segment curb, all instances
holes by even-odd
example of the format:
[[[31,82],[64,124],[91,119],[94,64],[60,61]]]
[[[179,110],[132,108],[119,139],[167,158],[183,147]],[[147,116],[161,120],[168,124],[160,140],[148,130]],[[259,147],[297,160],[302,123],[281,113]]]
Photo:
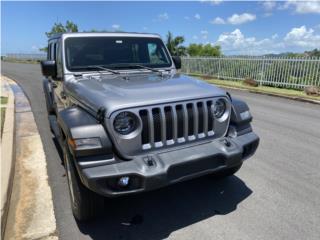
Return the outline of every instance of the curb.
[[[264,95],[276,97],[280,97],[281,98],[293,100],[297,101],[310,103],[315,104],[320,104],[320,99],[319,101],[310,99],[295,97],[286,95],[282,95],[274,93],[271,93],[263,92],[255,90],[242,88],[233,87],[222,85],[210,83],[213,85],[220,86],[218,87],[229,89],[244,91],[252,93]]]
[[[15,160],[15,123],[15,100],[14,95],[10,87],[9,87],[5,77],[1,75],[1,81],[4,81],[4,87],[6,87],[6,91],[8,94],[8,100],[7,104],[3,130],[1,142],[1,200],[1,237],[3,240],[7,220],[13,183],[14,176]]]
[[[7,78],[9,85],[14,93],[15,101],[15,163],[14,176],[12,186],[12,190],[5,231],[4,239],[58,239],[57,234],[56,220],[54,213],[53,202],[51,189],[48,182],[47,164],[42,142],[29,101],[23,91],[17,83],[11,79]]]

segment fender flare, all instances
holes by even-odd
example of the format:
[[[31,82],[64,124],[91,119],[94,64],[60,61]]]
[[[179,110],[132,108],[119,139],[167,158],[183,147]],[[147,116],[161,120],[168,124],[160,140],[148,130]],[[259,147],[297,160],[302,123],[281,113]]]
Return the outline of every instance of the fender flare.
[[[51,114],[55,114],[55,111],[52,91],[49,85],[50,84],[47,78],[46,78],[44,79],[43,80],[43,89],[45,97],[46,104],[49,115]]]
[[[250,110],[248,106],[245,102],[241,100],[236,98],[232,98],[232,102],[231,117],[230,122],[238,126],[239,125],[241,125],[249,123],[252,121],[252,117],[250,113]]]
[[[230,122],[229,129],[229,135],[231,134],[232,136],[231,132],[232,132],[238,136],[251,132],[252,132],[251,122],[252,120],[252,116],[250,112],[250,110],[248,106],[245,102],[241,100],[236,98],[232,98],[232,105]]]
[[[79,107],[69,107],[59,112],[57,118],[58,125],[60,126],[61,130],[66,138],[74,140],[78,139],[93,138],[100,138],[101,148],[96,148],[92,149],[88,148],[76,149],[70,149],[74,156],[77,157],[89,156],[98,155],[113,155],[112,143],[105,129],[102,124],[98,122],[95,118],[84,110]]]

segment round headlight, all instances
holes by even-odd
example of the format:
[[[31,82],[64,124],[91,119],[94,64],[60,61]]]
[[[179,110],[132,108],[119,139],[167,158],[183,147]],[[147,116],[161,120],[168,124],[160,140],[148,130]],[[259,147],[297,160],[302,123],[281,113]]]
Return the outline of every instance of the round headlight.
[[[222,99],[218,99],[214,104],[212,110],[212,112],[215,118],[221,118],[224,114],[226,110],[226,104],[224,100]]]
[[[134,114],[130,112],[120,112],[115,118],[113,124],[114,128],[116,132],[123,135],[127,135],[137,129],[138,124],[138,120],[135,114]]]

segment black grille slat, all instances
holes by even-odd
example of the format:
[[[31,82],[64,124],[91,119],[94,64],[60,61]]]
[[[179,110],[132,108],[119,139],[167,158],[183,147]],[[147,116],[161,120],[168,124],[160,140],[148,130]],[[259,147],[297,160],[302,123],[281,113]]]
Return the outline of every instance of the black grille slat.
[[[140,117],[142,121],[143,126],[141,136],[142,144],[146,144],[149,143],[149,127],[148,118],[148,114],[147,110],[141,110],[139,113]]]
[[[170,106],[168,106],[164,108],[166,123],[166,140],[170,140],[173,139],[173,120],[172,111]]]
[[[154,141],[156,142],[160,142],[161,140],[161,119],[160,110],[159,108],[155,108],[153,109],[152,110],[153,119],[154,129]]]
[[[183,137],[184,125],[184,117],[182,105],[177,105],[176,108],[177,115],[178,129],[178,138],[182,138]]]
[[[141,140],[144,150],[155,148],[191,141],[202,138],[214,136],[214,117],[212,114],[211,107],[214,102],[210,99],[205,100],[199,100],[195,102],[189,102],[173,104],[162,106],[155,106],[151,108],[143,109],[139,110],[139,115],[142,122]]]
[[[204,118],[204,111],[202,102],[198,102],[197,104],[198,112],[198,133],[203,133],[204,131],[204,124],[203,126]]]
[[[208,131],[213,131],[213,123],[214,121],[213,116],[211,110],[212,101],[207,101],[207,105],[208,119]]]
[[[188,135],[190,136],[194,134],[194,121],[193,106],[190,102],[189,104],[187,104],[188,121]]]

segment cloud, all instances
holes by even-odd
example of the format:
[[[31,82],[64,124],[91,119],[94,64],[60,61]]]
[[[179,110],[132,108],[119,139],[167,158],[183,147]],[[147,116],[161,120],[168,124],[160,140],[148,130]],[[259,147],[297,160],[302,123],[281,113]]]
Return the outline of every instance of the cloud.
[[[201,30],[200,32],[202,39],[205,39],[205,41],[208,37],[209,32],[206,30]]]
[[[305,14],[312,13],[320,14],[320,1],[304,1],[290,0],[286,2],[280,7],[280,9],[284,9],[293,8],[295,13],[301,14]]]
[[[228,19],[228,23],[235,25],[237,25],[252,21],[254,21],[256,19],[256,15],[248,13],[245,13],[241,14],[234,14],[230,17]]]
[[[263,7],[266,11],[270,11],[274,9],[276,7],[277,3],[275,1],[269,0],[264,1],[262,3]]]
[[[222,3],[224,1],[222,0],[200,0],[201,2],[208,3],[212,5],[218,5]]]
[[[213,43],[213,45],[220,45],[226,54],[253,54],[253,55],[270,53],[271,51],[275,53],[280,51],[279,50],[283,48],[283,44],[280,42],[278,43],[273,40],[275,39],[266,38],[258,40],[254,37],[245,37],[241,30],[237,28],[232,32],[228,32],[220,34],[216,42]]]
[[[219,17],[217,17],[211,21],[209,22],[212,24],[225,24],[225,20]]]
[[[263,16],[264,17],[269,17],[273,15],[271,12],[266,12],[268,13],[264,13]]]
[[[120,29],[120,25],[116,24],[113,24],[111,27],[116,30]]]
[[[238,28],[231,32],[227,32],[220,34],[216,42],[211,43],[214,45],[220,45],[223,51],[227,54],[245,54],[249,55],[251,54],[258,55],[256,54],[278,53],[288,51],[303,51],[310,50],[316,48],[320,48],[320,32],[318,32],[312,28],[307,28],[305,25],[300,27],[296,27],[291,29],[285,36],[280,38],[278,34],[273,34],[270,38],[257,39],[253,36],[248,37],[243,34],[239,28]]]
[[[31,52],[34,53],[38,53],[41,51],[39,50],[45,46],[42,45],[32,45],[31,48]]]
[[[199,15],[198,13],[194,15],[194,18],[198,20],[200,20],[201,17],[200,14]]]
[[[234,14],[225,20],[223,18],[219,17],[217,17],[211,21],[209,22],[212,24],[224,24],[228,23],[234,25],[239,25],[248,22],[253,21],[256,19],[256,15],[248,13],[245,13],[241,14]]]
[[[315,48],[319,48],[320,46],[320,33],[318,36],[312,28],[307,29],[305,25],[300,27],[292,28],[290,32],[287,33],[284,39],[285,43],[290,46],[309,47]]]
[[[167,12],[166,12],[159,14],[157,18],[158,21],[165,21],[169,19],[169,16]]]
[[[184,19],[186,20],[190,20],[190,17],[189,16],[185,16]]]
[[[198,37],[197,35],[193,35],[193,37],[192,37],[195,41],[196,39],[197,41]]]

